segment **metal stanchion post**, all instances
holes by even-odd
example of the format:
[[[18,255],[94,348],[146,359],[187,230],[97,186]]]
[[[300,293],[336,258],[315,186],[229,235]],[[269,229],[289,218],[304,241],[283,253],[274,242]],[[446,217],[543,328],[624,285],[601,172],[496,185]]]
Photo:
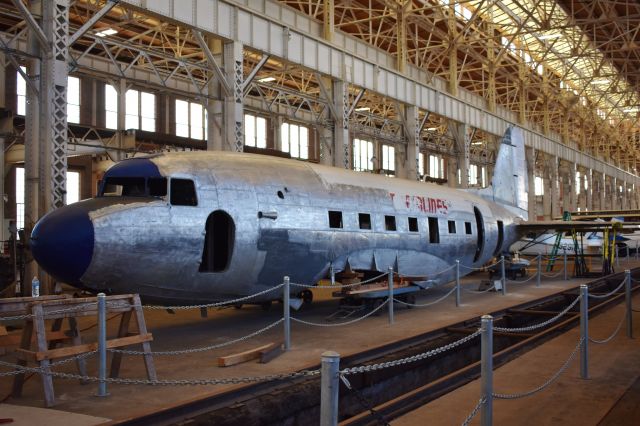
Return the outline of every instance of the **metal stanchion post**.
[[[630,259],[630,250],[628,244],[626,246],[626,261],[628,262]]]
[[[457,307],[461,306],[460,305],[460,261],[456,259],[456,298],[455,302]]]
[[[505,260],[504,256],[500,256],[501,270],[501,275],[502,287],[501,292],[502,290],[502,295],[506,295],[506,281],[505,264]]]
[[[106,345],[106,297],[104,293],[100,293],[97,295],[98,319],[98,338],[99,372],[99,384],[97,396],[102,397],[108,396],[106,378],[107,367],[106,366],[107,362]]]
[[[589,379],[588,366],[588,343],[589,339],[588,334],[588,285],[580,285],[580,292],[581,297],[580,302],[580,336],[582,341],[580,361],[580,375],[582,379]]]
[[[567,253],[566,249],[567,248],[563,249],[563,254],[564,272],[564,279],[565,281],[568,280],[568,270]]]
[[[537,271],[536,286],[539,287],[540,285],[542,271],[541,268],[542,258],[542,254],[540,253],[538,253],[537,262]]]
[[[338,422],[339,373],[340,354],[332,351],[327,351],[322,354],[321,363],[321,407],[320,426],[336,426]]]
[[[390,266],[388,270],[388,297],[389,299],[388,304],[388,308],[389,324],[394,324],[394,309],[393,311],[394,306],[393,299],[394,301],[393,280],[393,276],[394,272],[393,267]]]
[[[291,348],[290,333],[290,277],[286,276],[284,277],[283,296],[284,332],[284,350],[287,351]]]
[[[627,338],[633,338],[633,313],[632,309],[631,288],[631,277],[630,270],[625,270],[625,281],[626,279],[625,288],[626,310],[627,334]]]
[[[639,244],[638,240],[636,240],[635,255],[636,260],[640,259],[639,258],[638,248],[638,242]]]
[[[481,426],[492,426],[493,374],[493,362],[492,358],[493,354],[493,318],[489,315],[483,315],[481,319],[481,398],[485,399],[481,409]]]

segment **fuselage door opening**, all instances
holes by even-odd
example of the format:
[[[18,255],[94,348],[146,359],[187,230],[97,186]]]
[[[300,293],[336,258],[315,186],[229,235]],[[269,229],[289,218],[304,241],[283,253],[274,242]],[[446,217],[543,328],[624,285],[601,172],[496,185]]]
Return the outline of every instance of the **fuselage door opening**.
[[[198,272],[223,272],[229,268],[233,252],[235,240],[235,225],[233,220],[230,215],[221,210],[216,210],[210,214],[206,221],[204,245],[201,264]]]
[[[483,217],[478,207],[474,207],[474,212],[476,221],[477,237],[477,243],[476,250],[473,261],[474,263],[478,261],[481,257],[484,246],[484,222]]]

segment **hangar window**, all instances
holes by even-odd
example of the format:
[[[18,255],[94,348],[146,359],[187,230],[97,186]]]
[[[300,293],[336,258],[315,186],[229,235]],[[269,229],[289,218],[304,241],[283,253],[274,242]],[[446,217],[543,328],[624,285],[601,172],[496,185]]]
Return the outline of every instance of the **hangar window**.
[[[412,232],[419,232],[418,226],[418,222],[417,218],[413,217],[409,217],[408,220],[409,231]]]
[[[332,228],[343,228],[342,212],[338,211],[330,211],[328,212],[329,222],[329,227]]]
[[[281,127],[281,144],[283,152],[289,152],[292,157],[303,159],[309,159],[309,130],[307,127],[289,123],[283,123]]]
[[[125,94],[125,129],[138,129],[148,131],[156,131],[155,106],[155,94],[144,92],[132,89],[128,89]]]
[[[67,83],[67,122],[72,123],[79,123],[80,119],[80,81],[78,77],[68,76]],[[17,103],[16,115],[26,115],[26,108],[27,86],[26,81],[18,71],[16,84]],[[27,68],[21,65],[20,70],[25,73],[27,72]]]
[[[206,223],[204,247],[199,272],[221,272],[228,269],[233,251],[235,236],[235,226],[232,218],[226,212],[218,210],[211,213],[207,219]]]
[[[362,229],[368,229],[368,230],[372,229],[371,223],[371,219],[370,214],[366,213],[359,213],[359,228]]]
[[[470,222],[465,222],[465,233],[470,235],[471,233],[472,235],[472,227]]]
[[[448,229],[449,233],[454,234],[456,233],[456,225],[455,221],[448,221]]]
[[[248,114],[244,114],[244,145],[260,148],[267,148],[267,120],[263,117]]]
[[[111,85],[106,84],[105,86],[105,127],[109,129],[117,129],[118,125],[118,94],[115,88]]]
[[[439,243],[439,236],[438,219],[435,217],[429,217],[428,219],[429,233],[429,242],[432,243]]]
[[[354,170],[359,171],[374,171],[373,159],[375,154],[374,149],[373,142],[371,141],[354,138],[353,143],[353,166]]]
[[[207,110],[199,103],[180,100],[176,100],[175,105],[175,127],[177,136],[186,137],[194,139],[206,139],[207,131]]]
[[[383,173],[389,176],[395,176],[395,147],[387,145],[382,145],[382,167]]]
[[[385,229],[388,231],[396,231],[396,220],[395,216],[393,216],[385,215]]]
[[[184,179],[175,179],[171,179],[171,189],[170,202],[172,205],[193,206],[197,206],[197,200],[194,182],[192,180]]]

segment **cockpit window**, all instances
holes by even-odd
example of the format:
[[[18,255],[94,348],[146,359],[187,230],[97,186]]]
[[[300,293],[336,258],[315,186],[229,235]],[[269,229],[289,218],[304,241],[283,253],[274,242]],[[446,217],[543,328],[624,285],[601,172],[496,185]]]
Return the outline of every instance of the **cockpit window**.
[[[157,178],[131,177],[107,177],[100,196],[119,196],[142,197],[146,196],[163,197],[167,195],[167,182],[166,178]]]
[[[193,206],[197,206],[197,200],[194,182],[192,180],[171,178],[171,189],[170,202],[172,205]]]

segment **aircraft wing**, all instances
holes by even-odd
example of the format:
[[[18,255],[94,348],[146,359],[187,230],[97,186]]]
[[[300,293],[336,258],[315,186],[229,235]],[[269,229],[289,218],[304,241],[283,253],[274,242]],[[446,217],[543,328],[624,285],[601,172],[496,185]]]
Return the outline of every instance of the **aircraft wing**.
[[[594,232],[601,231],[606,228],[614,227],[619,231],[634,231],[640,229],[640,222],[605,222],[597,221],[575,220],[567,221],[554,220],[550,221],[522,222],[516,225],[520,231],[524,232],[565,231]]]
[[[627,209],[625,210],[597,210],[591,211],[571,212],[571,218],[574,220],[582,220],[605,219],[619,218],[624,220],[628,218],[633,218],[640,219],[640,210],[634,209]],[[561,220],[561,218],[557,218],[555,219]]]

